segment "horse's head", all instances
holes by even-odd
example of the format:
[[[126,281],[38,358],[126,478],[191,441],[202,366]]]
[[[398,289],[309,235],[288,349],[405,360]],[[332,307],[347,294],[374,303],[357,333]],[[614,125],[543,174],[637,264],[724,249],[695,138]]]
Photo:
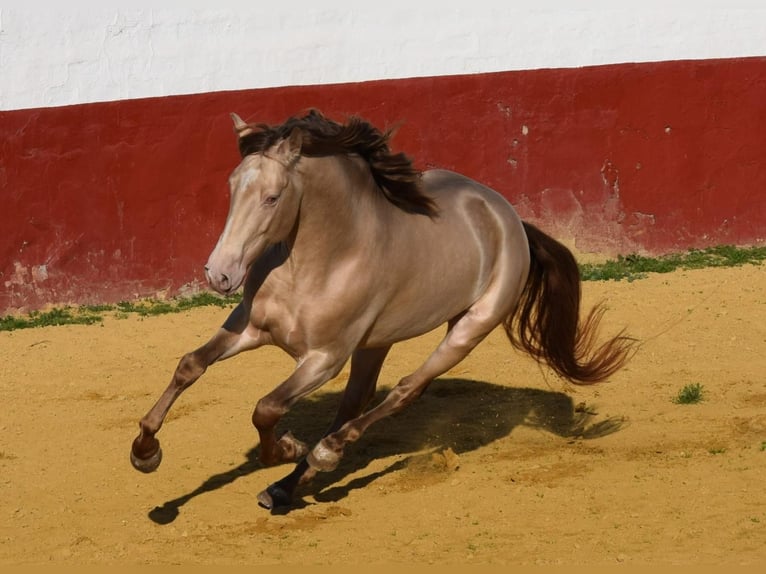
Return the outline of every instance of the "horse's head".
[[[301,197],[301,188],[294,176],[296,163],[300,157],[302,134],[299,129],[294,129],[286,138],[279,141],[266,151],[245,156],[229,178],[230,194],[230,205],[226,223],[217,243],[205,266],[206,276],[211,287],[222,294],[230,294],[243,283],[249,266],[271,245],[287,239],[295,224],[298,215]],[[252,133],[252,129],[233,113],[236,132],[240,138]]]

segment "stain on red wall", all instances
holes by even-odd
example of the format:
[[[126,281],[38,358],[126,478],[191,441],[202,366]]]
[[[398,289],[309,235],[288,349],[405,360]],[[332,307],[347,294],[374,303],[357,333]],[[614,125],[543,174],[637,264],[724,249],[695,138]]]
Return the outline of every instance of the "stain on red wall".
[[[235,111],[248,120],[275,123],[315,106],[338,121],[357,113],[380,127],[400,125],[392,147],[410,154],[422,168],[441,167],[460,171],[496,189],[514,203],[521,215],[561,238],[574,241],[579,250],[613,254],[639,251],[654,253],[725,243],[752,244],[764,242],[766,221],[766,57],[728,60],[685,61],[425,78],[214,93],[7,112],[0,112],[0,212],[3,216],[0,246],[0,312],[36,309],[49,304],[110,302],[143,296],[170,295],[204,284],[202,268],[223,224],[228,207],[227,176],[239,161],[228,112]]]

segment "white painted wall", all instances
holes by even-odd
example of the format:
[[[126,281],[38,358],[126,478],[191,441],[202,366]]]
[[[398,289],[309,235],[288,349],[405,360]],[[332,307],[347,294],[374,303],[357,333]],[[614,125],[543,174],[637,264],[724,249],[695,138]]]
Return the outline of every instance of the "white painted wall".
[[[575,2],[512,2],[508,0],[420,1],[389,0],[385,2],[318,0],[313,2],[261,0],[242,5],[218,4],[219,10],[184,2],[183,7],[128,9],[60,3],[44,8],[20,4],[0,9],[0,110],[56,106],[101,101],[225,90],[526,69],[569,67],[613,63],[754,56],[766,55],[766,2]]]

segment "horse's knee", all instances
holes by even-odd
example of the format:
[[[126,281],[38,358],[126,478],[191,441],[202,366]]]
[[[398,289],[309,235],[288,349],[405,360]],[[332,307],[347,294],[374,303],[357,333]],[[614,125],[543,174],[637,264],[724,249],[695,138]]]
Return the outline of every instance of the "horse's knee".
[[[252,415],[252,423],[256,429],[266,429],[274,427],[286,410],[267,398],[262,398],[257,403]]]
[[[176,368],[173,379],[174,385],[182,389],[186,388],[202,376],[208,366],[202,363],[193,351],[184,355],[180,360]]]

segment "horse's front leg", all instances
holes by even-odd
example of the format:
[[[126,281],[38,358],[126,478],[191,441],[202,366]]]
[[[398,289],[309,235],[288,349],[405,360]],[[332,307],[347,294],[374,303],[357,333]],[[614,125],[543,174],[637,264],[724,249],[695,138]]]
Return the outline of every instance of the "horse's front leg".
[[[297,460],[306,453],[306,446],[288,433],[277,439],[275,428],[282,416],[301,398],[314,391],[339,373],[347,357],[325,352],[312,351],[300,360],[294,372],[271,392],[259,400],[252,415],[252,421],[259,434],[260,440],[260,451],[259,456],[262,463],[268,466]]]
[[[346,422],[359,416],[373,398],[378,378],[382,365],[391,346],[382,348],[368,349],[359,349],[352,354],[350,376],[338,411],[334,420],[326,434],[335,432]],[[316,474],[317,470],[309,466],[305,459],[302,459],[291,473],[271,485],[258,495],[259,504],[268,509],[283,506],[288,506],[292,501],[293,495],[296,488],[311,481]],[[305,444],[301,456],[308,453]]]
[[[242,335],[244,314],[242,307],[237,307],[226,323],[206,344],[181,358],[170,383],[159,399],[139,423],[140,432],[132,444],[130,460],[137,470],[148,473],[156,470],[162,460],[162,452],[158,441],[155,436],[162,425],[169,410],[177,398],[202,375],[211,364],[221,359],[230,357],[244,350],[255,348],[261,344],[257,337]]]
[[[259,434],[260,440],[260,448],[259,457],[262,463],[269,466],[287,462],[292,462],[302,459],[308,451],[306,445],[292,436],[289,432],[277,438],[276,427],[279,421],[295,402],[318,388],[339,373],[348,355],[321,351],[312,351],[302,358],[291,376],[258,402],[253,412],[252,421]]]

